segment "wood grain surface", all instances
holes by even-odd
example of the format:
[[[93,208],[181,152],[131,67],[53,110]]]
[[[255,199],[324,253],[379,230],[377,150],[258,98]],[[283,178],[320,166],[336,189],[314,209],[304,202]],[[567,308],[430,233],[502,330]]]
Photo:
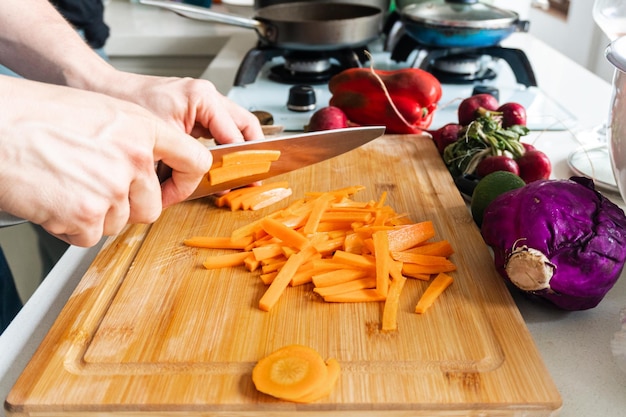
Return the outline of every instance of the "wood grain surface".
[[[387,203],[415,221],[432,220],[440,238],[450,240],[456,252],[450,258],[458,267],[453,284],[423,316],[412,311],[427,283],[409,279],[402,295],[397,332],[380,332],[381,303],[331,304],[322,302],[308,286],[290,287],[270,313],[258,310],[258,301],[265,289],[257,275],[241,268],[208,271],[201,266],[206,256],[220,251],[184,247],[183,239],[195,235],[228,236],[232,230],[279,208],[279,204],[254,213],[215,208],[210,198],[186,202],[167,209],[155,224],[130,226],[119,236],[108,239],[6,400],[5,407],[12,416],[135,416],[139,415],[168,416],[340,416],[557,416],[562,400],[510,295],[494,268],[491,255],[430,139],[420,136],[389,135],[339,157],[276,178],[288,181],[294,191],[293,200],[308,191],[325,191],[349,185],[366,186],[354,199],[375,199],[387,190]],[[342,368],[341,378],[330,396],[312,404],[298,404],[277,400],[255,391],[250,372],[258,359],[280,347],[293,342],[312,346],[326,358],[336,357]]]

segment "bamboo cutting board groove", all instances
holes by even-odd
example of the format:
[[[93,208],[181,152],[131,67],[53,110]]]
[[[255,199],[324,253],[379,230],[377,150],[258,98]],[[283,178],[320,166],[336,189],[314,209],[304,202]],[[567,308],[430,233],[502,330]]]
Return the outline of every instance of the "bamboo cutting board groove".
[[[424,136],[386,136],[339,157],[278,177],[288,181],[298,199],[307,191],[325,191],[351,185],[367,186],[355,198],[361,200],[377,199],[384,190],[388,192],[387,202],[398,212],[406,212],[413,221],[433,220],[439,238],[450,240],[456,251],[451,258],[458,267],[454,282],[423,316],[412,311],[427,283],[409,279],[402,295],[397,332],[380,332],[381,303],[331,304],[319,300],[308,286],[289,287],[271,313],[258,310],[258,301],[265,288],[256,274],[240,268],[207,271],[201,263],[209,253],[220,252],[182,246],[183,238],[197,235],[228,236],[231,231],[283,206],[276,205],[257,212],[233,212],[213,207],[210,198],[186,202],[167,209],[155,224],[130,226],[120,235],[107,240],[6,400],[7,413],[14,416],[290,416],[556,416],[562,400],[507,289],[493,267],[491,255],[431,141]],[[257,360],[280,347],[294,342],[313,347],[325,358],[336,357],[342,368],[341,378],[330,396],[312,404],[298,404],[277,400],[255,391],[250,373]]]

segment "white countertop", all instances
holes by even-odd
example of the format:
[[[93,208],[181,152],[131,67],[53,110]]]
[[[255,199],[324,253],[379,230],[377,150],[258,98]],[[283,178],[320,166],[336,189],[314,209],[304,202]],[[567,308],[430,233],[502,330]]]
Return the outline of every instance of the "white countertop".
[[[619,311],[626,306],[626,279],[624,274],[598,307],[587,311],[564,312],[535,303],[516,293],[514,298],[563,398],[562,417],[623,417],[626,413],[626,374],[617,367],[610,350],[611,338],[620,329]],[[169,55],[182,51],[181,44],[203,47],[216,57],[202,76],[215,82],[222,93],[228,91],[241,57],[255,43],[256,35],[249,30],[189,21],[169,12],[114,0],[107,5],[107,14],[113,30],[108,47],[111,53],[134,55],[164,54]],[[89,249],[71,247],[33,295],[15,320],[0,337],[0,396],[5,397],[99,250],[99,246]],[[523,48],[530,59],[537,76],[539,87],[573,113],[579,121],[577,129],[595,126],[606,118],[610,96],[610,85],[528,34],[515,34],[506,41],[506,45]],[[566,178],[572,175],[566,161],[568,154],[579,145],[573,132],[564,131],[532,132],[527,139],[549,155],[553,163],[554,178]],[[620,198],[611,196],[612,200],[626,209]],[[109,13],[115,9],[115,17]]]

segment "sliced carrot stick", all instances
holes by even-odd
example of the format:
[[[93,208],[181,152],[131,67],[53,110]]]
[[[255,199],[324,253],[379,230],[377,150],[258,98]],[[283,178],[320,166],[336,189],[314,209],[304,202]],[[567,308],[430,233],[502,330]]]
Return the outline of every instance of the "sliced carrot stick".
[[[365,277],[369,275],[373,275],[373,271],[360,269],[342,269],[340,270],[334,270],[327,272],[312,275],[311,279],[315,287],[322,287],[333,286]]]
[[[192,247],[220,249],[244,249],[253,242],[253,238],[250,236],[237,240],[233,240],[232,237],[221,237],[199,236],[188,238],[183,241],[184,245]]]
[[[320,296],[325,297],[342,294],[362,289],[371,289],[376,287],[376,277],[364,277],[366,278],[354,279],[345,282],[333,285],[322,287],[316,287],[312,290],[320,295]]]
[[[248,256],[244,259],[244,265],[248,271],[252,272],[258,269],[261,264],[261,262],[256,259],[253,253],[250,252]]]
[[[205,259],[203,266],[207,269],[213,269],[243,265],[245,260],[248,256],[250,252],[239,252],[230,254],[215,255],[211,256]]]
[[[341,303],[350,302],[379,302],[385,300],[385,296],[381,295],[376,289],[361,289],[345,293],[324,297],[324,300],[328,302],[343,302]]]
[[[348,222],[352,223],[359,222],[366,222],[370,221],[373,217],[371,212],[367,211],[349,211],[345,212],[341,211],[327,211],[322,214],[320,221],[325,222]]]
[[[259,301],[259,308],[264,311],[269,311],[277,302],[300,266],[314,256],[316,252],[312,246],[306,246],[299,252],[288,259]]]
[[[222,166],[225,166],[241,164],[248,164],[263,161],[277,161],[282,153],[278,150],[241,150],[222,155]]]
[[[452,277],[444,273],[440,273],[429,285],[426,290],[420,298],[415,308],[415,313],[422,314],[426,311],[443,292],[447,287],[451,285],[453,281]]]
[[[216,206],[221,207],[227,206],[234,210],[240,208],[242,200],[246,198],[246,196],[251,196],[264,191],[279,188],[289,188],[289,185],[287,181],[279,181],[275,182],[265,183],[261,185],[243,187],[232,190],[216,198],[215,202]]]
[[[387,232],[388,236],[390,251],[402,251],[415,246],[435,236],[435,231],[433,223],[430,221],[425,221],[405,226],[401,226]]]
[[[343,236],[338,238],[325,240],[325,241],[317,243],[314,245],[318,252],[325,254],[329,254],[335,251],[344,247],[344,243],[345,239]]]
[[[303,230],[304,234],[308,235],[309,234],[315,233],[323,215],[324,214],[335,197],[329,193],[325,193],[320,196],[316,198],[312,208],[311,212]]]
[[[454,252],[452,245],[446,240],[442,240],[440,241],[432,242],[421,244],[412,248],[405,250],[405,252],[415,253],[419,254],[428,255],[450,257]]]
[[[287,260],[282,258],[280,259],[275,259],[275,261],[270,263],[262,264],[261,269],[262,273],[268,273],[280,270],[285,264]]]
[[[382,296],[387,296],[389,285],[389,271],[390,267],[389,244],[387,232],[381,231],[377,231],[372,236],[374,244],[374,251],[376,262],[376,288]]]
[[[243,201],[242,208],[252,210],[254,211],[262,209],[285,199],[291,196],[293,192],[291,188],[276,188],[267,190],[250,197]]]
[[[339,262],[352,266],[357,267],[375,267],[376,263],[375,259],[372,256],[355,254],[339,250],[333,254],[332,259]]]
[[[406,251],[392,251],[391,255],[394,260],[400,261],[406,263],[411,263],[420,265],[431,266],[446,266],[451,262],[445,257],[441,256],[418,254],[420,253],[413,253]]]
[[[402,269],[402,273],[406,275],[412,276],[415,274],[437,274],[443,272],[450,272],[456,270],[456,266],[451,262],[447,265],[438,266],[440,265],[431,266],[419,265],[420,264],[403,263]]]
[[[274,244],[269,244],[256,247],[252,249],[252,253],[253,253],[256,260],[261,261],[283,255],[283,248],[281,244],[277,243],[272,243]]]
[[[400,274],[400,265],[395,264],[391,268],[392,279],[383,309],[381,330],[386,331],[390,331],[397,330],[397,321],[400,298],[401,293],[406,282],[406,278]]]
[[[278,273],[278,271],[272,271],[274,272],[269,272],[261,274],[260,277],[262,282],[266,285],[270,285],[277,275]]]
[[[269,171],[271,167],[271,162],[265,161],[259,162],[245,164],[231,165],[218,167],[211,169],[208,173],[208,178],[211,185],[220,184],[229,181],[254,175],[265,173]]]
[[[264,218],[261,223],[262,228],[269,234],[282,240],[284,243],[301,250],[308,245],[308,239],[300,233],[286,226],[282,223],[272,218]]]

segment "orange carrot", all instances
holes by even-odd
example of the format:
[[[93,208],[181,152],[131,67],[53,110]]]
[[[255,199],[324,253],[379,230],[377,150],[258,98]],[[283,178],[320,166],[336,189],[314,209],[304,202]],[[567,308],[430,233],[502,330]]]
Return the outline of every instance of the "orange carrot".
[[[264,311],[269,311],[277,302],[300,266],[311,258],[315,253],[315,249],[311,246],[306,246],[299,252],[288,259],[278,273],[259,301],[259,308]]]
[[[264,218],[261,222],[262,228],[269,234],[282,240],[283,242],[300,250],[308,244],[308,241],[306,237],[300,233],[286,226],[282,223],[272,218]]]
[[[357,269],[342,269],[340,270],[334,270],[327,272],[312,275],[311,279],[316,288],[323,287],[332,286],[359,279],[369,275],[373,275],[372,271]]]
[[[218,255],[214,255],[209,257],[204,261],[203,266],[207,269],[215,269],[243,265],[245,260],[248,256],[250,252],[237,252],[237,253]]]
[[[308,235],[316,232],[319,224],[324,214],[334,197],[331,193],[326,193],[316,198],[316,199],[311,210],[311,212],[303,230],[304,234]]]
[[[366,289],[371,289],[376,287],[376,277],[364,277],[366,278],[354,279],[345,282],[333,285],[322,287],[317,287],[312,290],[320,295],[320,296],[325,297],[347,293],[355,290]]]
[[[425,255],[417,253],[413,253],[406,251],[392,251],[391,255],[394,260],[400,261],[405,263],[409,263],[427,266],[446,266],[450,264],[450,261],[445,257],[441,256],[429,255]]]
[[[425,221],[405,226],[401,226],[387,232],[389,243],[389,251],[402,251],[415,246],[435,236],[435,231],[433,223],[430,221]]]
[[[278,256],[283,254],[282,246],[278,243],[272,243],[274,244],[269,244],[256,247],[252,249],[252,251],[256,260],[260,261]]]
[[[441,266],[438,265],[432,266],[421,265],[417,264],[403,263],[402,270],[403,274],[412,276],[415,274],[437,274],[443,272],[450,272],[456,270],[456,266],[450,261],[449,264]]]
[[[241,208],[245,210],[258,210],[267,207],[291,196],[292,192],[291,188],[278,187],[270,189],[261,192],[255,193],[249,196],[245,196],[241,203]]]
[[[278,150],[241,150],[222,155],[222,166],[236,165],[243,164],[248,164],[263,161],[275,161],[279,159],[281,152]]]
[[[444,273],[440,273],[430,284],[426,290],[420,298],[415,308],[415,312],[419,314],[423,314],[443,292],[447,287],[451,285],[453,281],[452,277]]]
[[[214,185],[237,179],[251,176],[268,172],[271,167],[271,162],[265,161],[252,163],[224,166],[213,168],[208,172],[208,178],[211,185]]]
[[[220,249],[244,249],[254,241],[251,236],[246,237],[239,240],[233,240],[232,237],[220,237],[198,236],[188,238],[183,241],[184,245],[192,247]]]
[[[401,293],[406,282],[406,278],[400,274],[400,266],[395,262],[390,271],[393,277],[389,289],[383,308],[382,321],[381,329],[384,331],[390,331],[397,330],[397,320],[400,298]]]
[[[445,240],[421,244],[412,248],[405,250],[405,252],[427,255],[439,256],[448,257],[452,255],[454,251],[449,241]]]
[[[322,389],[322,385],[328,381],[328,372],[326,364],[317,351],[311,348],[300,345],[288,345],[259,360],[252,370],[252,380],[257,390],[283,400],[297,400],[313,394]]]
[[[355,302],[379,302],[385,300],[385,296],[381,295],[376,289],[361,289],[345,293],[324,297],[324,300],[328,302],[338,302],[342,303]]]
[[[381,231],[373,233],[374,251],[376,262],[376,288],[381,295],[387,296],[389,284],[389,271],[390,265],[389,244],[387,232]]]

